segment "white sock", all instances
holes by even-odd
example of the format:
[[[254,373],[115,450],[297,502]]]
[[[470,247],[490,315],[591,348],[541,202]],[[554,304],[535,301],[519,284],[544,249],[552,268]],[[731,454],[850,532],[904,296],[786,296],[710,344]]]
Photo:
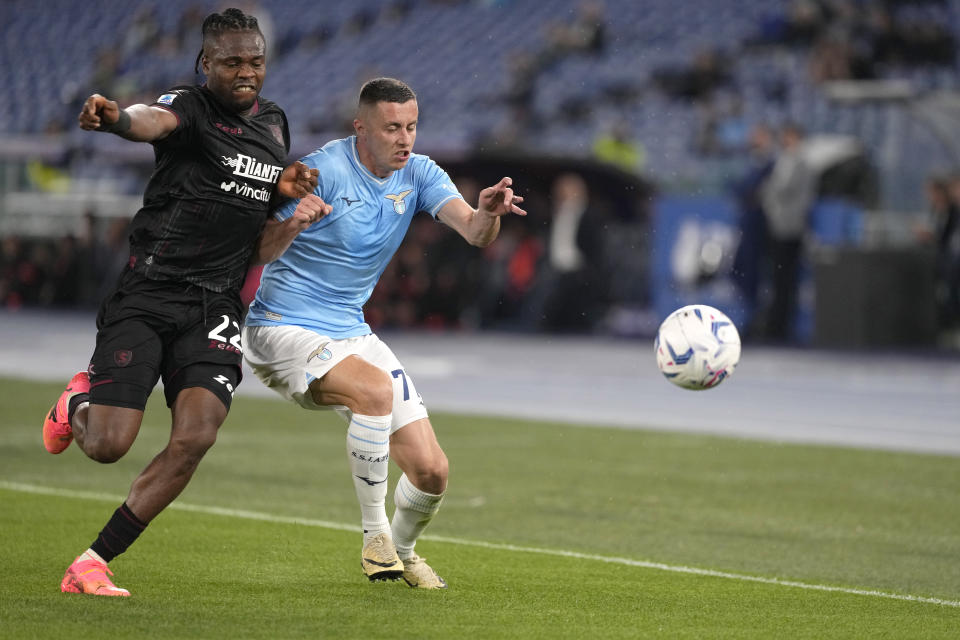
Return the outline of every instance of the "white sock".
[[[384,531],[389,532],[390,528],[385,506],[389,460],[389,442],[392,420],[392,415],[372,416],[352,414],[347,433],[347,454],[358,500],[360,504],[365,543],[372,537]]]
[[[399,557],[403,560],[412,557],[417,539],[439,510],[444,494],[435,495],[424,492],[416,488],[404,474],[400,479],[395,490],[394,497],[396,508],[392,524],[392,536]]]
[[[106,564],[102,557],[99,556],[96,552],[91,549],[87,549],[82,555],[81,553],[81,558],[86,559],[94,560],[101,563]]]

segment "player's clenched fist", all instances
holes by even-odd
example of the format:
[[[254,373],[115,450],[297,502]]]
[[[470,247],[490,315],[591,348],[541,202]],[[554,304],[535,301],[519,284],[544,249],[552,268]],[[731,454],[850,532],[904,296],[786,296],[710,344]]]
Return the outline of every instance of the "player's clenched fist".
[[[321,219],[332,211],[332,206],[326,203],[317,195],[310,193],[303,197],[298,204],[293,213],[292,217],[297,223],[301,230],[306,228],[315,222]]]
[[[103,126],[113,124],[117,122],[120,116],[120,111],[118,103],[107,98],[99,94],[93,94],[86,100],[78,117],[80,127],[85,130],[95,130],[99,129]]]
[[[318,180],[319,170],[315,168],[310,168],[300,161],[296,161],[284,169],[278,182],[278,188],[281,194],[289,198],[302,198],[314,191],[318,184]]]

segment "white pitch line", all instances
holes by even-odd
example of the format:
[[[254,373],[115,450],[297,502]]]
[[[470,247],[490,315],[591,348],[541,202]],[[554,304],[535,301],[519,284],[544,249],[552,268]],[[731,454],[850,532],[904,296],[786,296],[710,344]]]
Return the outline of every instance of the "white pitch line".
[[[494,550],[545,555],[601,562],[671,572],[828,592],[832,592],[938,605],[960,608],[960,601],[871,590],[809,583],[677,565],[571,551],[522,546],[429,535],[424,535],[421,539],[437,542],[462,545]],[[283,524],[289,524],[360,533],[361,528],[353,525],[313,519],[282,516],[252,511],[174,502],[167,508],[177,510]],[[122,502],[125,497],[101,493],[55,488],[0,480],[0,489],[34,494],[112,502]]]

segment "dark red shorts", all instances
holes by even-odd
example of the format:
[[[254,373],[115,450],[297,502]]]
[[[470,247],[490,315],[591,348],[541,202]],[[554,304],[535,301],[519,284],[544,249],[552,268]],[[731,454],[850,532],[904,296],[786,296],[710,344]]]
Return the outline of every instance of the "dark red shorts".
[[[242,351],[240,345],[240,324],[243,306],[236,291],[216,293],[185,282],[150,280],[128,269],[121,274],[116,289],[102,302],[97,319],[98,331],[95,350],[90,365],[91,403],[144,410],[147,399],[158,381],[162,378],[167,405],[171,407],[181,390],[192,387],[206,388],[218,396],[229,410],[233,393],[241,379]]]

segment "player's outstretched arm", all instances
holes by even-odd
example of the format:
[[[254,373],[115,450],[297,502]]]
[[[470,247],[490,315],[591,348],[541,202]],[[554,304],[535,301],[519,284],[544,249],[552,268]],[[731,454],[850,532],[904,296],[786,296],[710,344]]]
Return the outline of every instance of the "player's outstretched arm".
[[[499,233],[501,216],[512,213],[522,216],[526,215],[526,211],[517,206],[524,199],[514,194],[511,177],[504,177],[496,185],[483,189],[480,193],[477,209],[473,209],[459,198],[450,200],[438,213],[438,218],[456,231],[472,245],[480,247],[485,247],[492,243]]]
[[[99,94],[93,94],[86,100],[78,117],[79,125],[82,129],[113,133],[128,140],[148,142],[164,138],[176,128],[178,123],[177,117],[167,110],[142,104],[133,105],[125,109],[121,109],[117,102],[110,100]]]
[[[310,193],[300,200],[291,216],[283,221],[273,220],[268,220],[258,243],[254,258],[254,263],[259,265],[274,261],[284,253],[299,233],[331,212],[333,207],[326,203],[317,195]]]

